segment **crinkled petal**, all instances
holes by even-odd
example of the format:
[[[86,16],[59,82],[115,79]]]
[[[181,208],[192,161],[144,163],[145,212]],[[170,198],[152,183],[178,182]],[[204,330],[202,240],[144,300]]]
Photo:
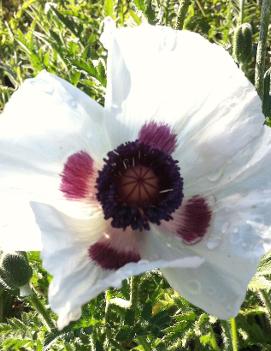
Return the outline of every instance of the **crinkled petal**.
[[[178,135],[177,147],[172,157],[179,160],[184,183],[184,190],[186,197],[210,192],[214,186],[223,187],[242,168],[255,150],[264,133],[264,117],[261,111],[261,102],[253,86],[239,69],[229,54],[221,47],[208,41],[198,34],[187,31],[177,31],[163,26],[152,26],[145,24],[135,28],[124,28],[116,29],[110,24],[105,27],[103,41],[108,50],[108,83],[106,101],[106,109],[115,117],[107,120],[113,145],[132,139],[137,138],[143,125],[149,122],[167,123]]]
[[[81,91],[62,79],[43,70],[36,78],[26,80],[14,94],[6,105],[0,120],[0,151],[1,163],[0,168],[1,188],[14,188],[24,190],[33,197],[56,197],[60,183],[59,174],[63,171],[64,163],[71,154],[82,151],[88,152],[96,162],[100,162],[108,149],[107,141],[103,126],[103,108]]]
[[[269,212],[271,201],[270,193],[254,191],[246,195],[237,194],[216,200],[212,207],[212,221],[208,232],[202,241],[194,245],[187,246],[180,240],[176,240],[177,236],[167,235],[168,240],[173,242],[174,246],[179,246],[186,251],[204,258],[204,263],[200,267],[188,271],[172,268],[162,270],[171,285],[192,303],[200,307],[209,313],[223,319],[227,319],[237,314],[245,296],[248,283],[255,273],[260,257],[271,248],[271,241],[270,228],[271,222]]]
[[[49,289],[49,301],[52,308],[59,316],[58,325],[60,329],[67,325],[70,321],[78,319],[81,314],[81,306],[109,287],[120,287],[122,280],[132,275],[136,275],[148,270],[161,267],[198,267],[204,260],[194,255],[193,257],[186,255],[184,251],[181,256],[179,250],[173,256],[170,249],[166,247],[165,251],[161,251],[162,244],[157,243],[151,247],[156,250],[156,254],[145,249],[152,246],[149,239],[146,241],[139,239],[139,246],[144,244],[145,250],[140,251],[142,258],[139,262],[135,263],[131,262],[116,270],[102,268],[99,263],[92,260],[89,253],[89,248],[95,243],[100,241],[107,229],[108,222],[104,221],[102,213],[99,210],[87,219],[80,220],[69,217],[47,205],[38,203],[32,203],[32,207],[41,230],[43,247],[42,251],[43,265],[54,277]],[[119,249],[124,249],[123,244]],[[151,233],[147,232],[146,237]]]
[[[238,314],[240,306],[244,299],[246,290],[246,286],[240,286],[239,281],[234,280],[234,277],[222,271],[222,272],[208,262],[207,262],[197,269],[186,270],[182,270],[174,268],[166,268],[161,270],[171,286],[190,302],[206,311],[208,313],[216,316],[221,319],[227,319]]]

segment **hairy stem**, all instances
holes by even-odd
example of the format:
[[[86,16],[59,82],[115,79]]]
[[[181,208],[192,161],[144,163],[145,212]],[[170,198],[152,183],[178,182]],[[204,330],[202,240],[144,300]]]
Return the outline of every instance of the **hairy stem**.
[[[211,325],[210,324],[211,336],[212,336],[211,339],[211,345],[213,349],[213,350],[218,351],[220,351],[220,349],[218,345],[215,333]]]
[[[34,291],[33,290],[33,294],[28,297],[28,300],[35,309],[43,319],[44,323],[50,332],[53,329],[55,329],[55,325],[50,316],[48,311],[44,306]]]
[[[137,308],[138,296],[138,290],[139,280],[140,280],[139,276],[132,276],[130,279],[130,302],[131,306],[130,308],[134,310]]]
[[[191,5],[191,0],[181,0],[180,3],[178,11],[176,23],[175,28],[179,30],[183,29],[185,19],[190,3]]]
[[[242,24],[244,21],[244,8],[245,0],[240,0],[240,5],[239,20],[239,24]]]
[[[111,297],[110,289],[109,289],[105,291],[105,304],[106,302],[105,309],[105,315],[104,319],[105,327],[105,333],[106,337],[104,346],[107,347],[109,346],[109,341],[111,337],[111,331],[108,325],[110,302],[110,295]]]
[[[233,351],[238,351],[238,340],[237,327],[235,318],[232,318],[230,319],[231,333],[232,347]]]
[[[224,320],[220,320],[220,324],[222,329],[222,335],[224,349],[228,351],[233,351],[232,347],[231,338],[231,330],[229,322]]]
[[[4,321],[4,289],[3,291],[0,287],[0,323]]]
[[[271,0],[263,0],[261,10],[260,31],[260,35],[258,44],[257,49],[256,61],[255,74],[255,85],[258,93],[261,98],[263,98],[264,78],[265,69],[266,51],[268,28],[270,19],[271,5]]]

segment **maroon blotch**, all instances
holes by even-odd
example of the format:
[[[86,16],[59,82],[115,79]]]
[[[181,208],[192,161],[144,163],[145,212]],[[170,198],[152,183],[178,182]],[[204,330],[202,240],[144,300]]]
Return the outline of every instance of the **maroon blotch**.
[[[103,242],[98,242],[89,247],[89,257],[95,262],[102,268],[105,269],[116,270],[129,263],[134,262],[136,263],[141,259],[138,253],[132,251],[120,252],[113,248],[107,243]]]
[[[171,129],[167,124],[163,123],[157,123],[152,121],[148,123],[144,124],[139,133],[139,141],[143,143],[147,144],[152,147],[160,150],[166,153],[171,154],[175,150],[177,142],[177,135],[173,133]]]
[[[204,236],[207,232],[208,228],[210,224],[212,214],[207,202],[205,199],[199,196],[194,196],[185,203],[182,215],[182,220],[177,232],[187,244],[194,244],[200,241]]]
[[[61,175],[61,181],[60,190],[64,193],[66,198],[71,199],[79,199],[86,198],[89,194],[89,188],[90,180],[94,173],[94,164],[93,160],[89,154],[83,151],[74,154],[69,157],[64,165],[64,169]]]

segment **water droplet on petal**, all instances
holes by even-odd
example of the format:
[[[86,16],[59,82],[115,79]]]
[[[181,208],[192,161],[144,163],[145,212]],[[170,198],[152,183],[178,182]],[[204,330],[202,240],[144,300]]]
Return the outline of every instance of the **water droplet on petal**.
[[[206,196],[206,198],[205,198],[208,204],[211,208],[215,206],[217,201],[216,197],[213,195],[208,195],[210,196]]]
[[[70,99],[69,104],[72,108],[74,108],[78,105],[77,104],[76,100],[71,100]]]
[[[210,182],[216,182],[222,177],[223,171],[221,168],[220,170],[208,175],[207,177]]]
[[[221,241],[217,239],[211,239],[213,240],[209,240],[207,243],[207,247],[209,250],[213,250],[218,247]]]
[[[264,217],[262,216],[258,216],[254,218],[254,221],[259,224],[264,224]]]
[[[238,228],[234,228],[233,230],[233,234],[232,232],[230,240],[232,244],[240,244],[241,240],[242,242],[242,237],[241,233],[240,233]]]
[[[248,248],[248,243],[244,241],[243,241],[241,245],[243,249],[244,247],[244,249]]]
[[[225,222],[222,226],[222,229],[221,230],[223,234],[227,233],[229,229],[230,225],[230,223],[229,222]]]
[[[199,294],[201,291],[201,285],[199,281],[195,280],[191,280],[187,282],[188,287],[191,293],[197,295],[195,294]]]
[[[164,29],[164,34],[162,38],[160,48],[163,50],[169,51],[173,51],[175,49],[177,41],[177,34],[170,32],[166,29],[165,31]]]
[[[54,86],[44,80],[29,80],[30,84],[36,86],[37,88],[38,89],[47,94],[53,94],[54,90]]]
[[[233,307],[231,305],[227,305],[225,308],[227,312],[232,313],[233,313]]]

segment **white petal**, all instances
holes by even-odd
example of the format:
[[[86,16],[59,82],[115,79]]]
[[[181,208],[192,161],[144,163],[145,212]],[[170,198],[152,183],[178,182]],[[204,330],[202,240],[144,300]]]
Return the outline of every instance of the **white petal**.
[[[212,222],[209,232],[201,242],[187,247],[180,240],[172,239],[175,246],[179,246],[189,254],[195,254],[205,259],[204,264],[194,270],[164,269],[163,271],[170,284],[192,303],[200,307],[209,313],[223,319],[227,319],[237,314],[244,299],[248,283],[255,273],[260,257],[271,248],[271,241],[270,230],[271,222],[269,211],[271,201],[270,193],[251,192],[246,196],[236,194],[219,200],[213,206]],[[171,235],[168,236],[169,243]]]
[[[171,286],[190,302],[201,308],[210,314],[222,319],[227,319],[238,314],[240,306],[244,299],[246,290],[246,286],[240,286],[239,282],[225,272],[217,270],[217,268],[208,262],[202,264],[203,265],[196,269],[183,270],[183,269],[170,268],[162,269],[163,274]]]
[[[60,78],[43,71],[35,78],[26,80],[19,89],[15,92],[6,106],[0,120],[0,151],[1,163],[0,168],[1,188],[13,188],[25,190],[32,195],[37,194],[47,197],[54,196],[59,187],[59,175],[63,169],[63,165],[69,155],[82,150],[89,152],[95,161],[100,161],[108,148],[104,131],[102,124],[103,120],[103,108],[78,89]]]
[[[185,196],[206,193],[224,176],[223,185],[229,176],[246,163],[264,133],[264,117],[261,111],[261,102],[253,86],[239,69],[231,57],[223,48],[209,42],[198,34],[186,31],[176,31],[166,27],[143,25],[136,28],[105,29],[104,43],[108,50],[108,83],[106,101],[106,108],[115,117],[108,120],[113,145],[132,139],[136,139],[139,130],[146,121],[152,120],[167,123],[178,133],[178,147],[172,157],[179,160],[185,188]]]
[[[41,237],[39,228],[36,223],[32,210],[26,198],[21,194],[9,192],[1,192],[0,213],[1,213],[0,230],[0,250],[5,251],[24,251],[41,250]]]
[[[142,260],[137,263],[129,263],[115,271],[103,269],[93,262],[91,262],[88,251],[89,247],[101,237],[106,229],[107,223],[104,221],[102,212],[98,212],[87,220],[79,220],[66,216],[47,205],[35,203],[31,203],[42,233],[42,239],[43,247],[42,254],[44,266],[54,277],[49,290],[49,301],[52,308],[59,316],[58,325],[60,329],[67,325],[70,321],[78,319],[81,314],[81,306],[109,287],[119,287],[123,279],[158,267],[197,267],[204,261],[200,258],[195,256],[190,258],[188,255],[174,255],[170,257],[168,252],[159,256],[148,255],[144,256]]]

